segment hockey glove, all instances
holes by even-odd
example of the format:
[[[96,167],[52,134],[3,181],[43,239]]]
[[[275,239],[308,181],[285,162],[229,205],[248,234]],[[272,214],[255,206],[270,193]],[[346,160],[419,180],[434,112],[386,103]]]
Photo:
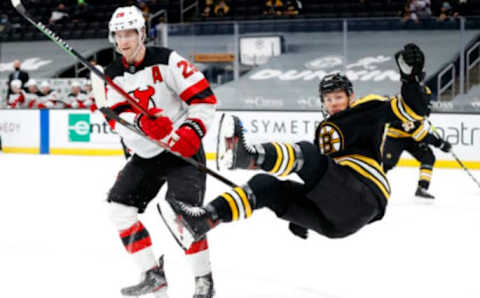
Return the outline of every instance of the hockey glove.
[[[190,157],[194,155],[200,148],[201,144],[201,139],[204,135],[206,130],[199,120],[187,119],[175,132],[170,139],[168,143],[172,151],[177,152],[185,157]]]
[[[156,140],[160,140],[164,138],[171,133],[173,129],[172,122],[168,117],[162,115],[163,110],[155,107],[149,109],[148,113],[156,118],[153,120],[141,114],[137,120],[138,125],[145,134],[151,138]]]
[[[448,141],[442,140],[440,145],[439,148],[441,150],[446,153],[450,152],[452,147],[452,146]]]
[[[410,44],[405,45],[403,50],[400,51],[395,54],[395,59],[401,75],[401,80],[405,82],[413,82],[411,81],[419,82],[423,81],[425,74],[423,70],[425,61],[424,53],[422,51],[418,46],[412,43],[408,43]]]
[[[289,230],[295,235],[303,239],[307,239],[308,237],[308,229],[298,225],[291,222],[290,221],[288,228],[289,226]]]

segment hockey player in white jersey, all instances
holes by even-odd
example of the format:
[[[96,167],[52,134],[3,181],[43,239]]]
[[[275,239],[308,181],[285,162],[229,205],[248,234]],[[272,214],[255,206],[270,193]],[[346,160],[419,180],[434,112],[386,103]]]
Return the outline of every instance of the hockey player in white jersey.
[[[71,91],[67,96],[67,107],[70,108],[80,108],[85,109],[83,108],[87,108],[93,103],[87,98],[87,94],[83,91],[82,90],[81,85],[79,82],[75,81],[71,83]]]
[[[22,89],[22,84],[21,80],[15,79],[17,80],[13,80],[10,82],[10,86],[11,92],[8,98],[8,104],[10,108],[21,108],[25,107],[26,99],[25,100],[25,95]]]
[[[37,104],[39,103],[39,99],[42,95],[38,87],[37,82],[35,79],[30,79],[26,82],[25,86],[27,90],[25,94],[27,105],[28,108],[38,108]]]
[[[187,60],[171,49],[144,46],[146,34],[144,18],[138,8],[131,6],[118,8],[114,13],[109,23],[109,39],[123,56],[106,68],[105,74],[136,99],[138,104],[156,118],[152,119],[143,115],[115,90],[108,85],[106,92],[107,103],[112,110],[128,122],[133,123],[149,137],[167,143],[173,151],[202,163],[206,163],[201,141],[213,121],[216,104],[216,98],[203,75]],[[157,263],[152,250],[152,242],[147,230],[138,218],[166,181],[168,188],[166,198],[201,206],[204,198],[206,175],[202,171],[113,121],[107,118],[110,125],[116,130],[133,154],[119,174],[108,196],[110,216],[120,235],[122,242],[142,273],[142,279],[139,284],[122,289],[122,294],[126,296],[135,296],[153,293],[158,297],[166,297],[167,281],[163,266],[163,255]],[[195,289],[194,298],[213,298],[214,292],[207,239],[205,237],[194,243],[185,253],[191,264],[195,278]]]
[[[42,94],[43,95],[39,98],[39,102],[37,106],[40,108],[47,108],[51,109],[56,108],[63,108],[66,106],[64,102],[60,100],[59,100],[57,92],[53,89],[51,87],[50,83],[47,81],[43,81],[40,85],[40,90]]]

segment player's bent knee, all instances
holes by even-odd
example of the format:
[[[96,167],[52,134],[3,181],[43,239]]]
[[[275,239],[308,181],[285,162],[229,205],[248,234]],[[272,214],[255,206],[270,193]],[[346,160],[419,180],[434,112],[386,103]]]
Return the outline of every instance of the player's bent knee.
[[[137,208],[114,202],[110,202],[108,206],[109,217],[112,223],[114,223],[118,230],[122,230],[126,229],[130,227],[138,221],[138,210]]]

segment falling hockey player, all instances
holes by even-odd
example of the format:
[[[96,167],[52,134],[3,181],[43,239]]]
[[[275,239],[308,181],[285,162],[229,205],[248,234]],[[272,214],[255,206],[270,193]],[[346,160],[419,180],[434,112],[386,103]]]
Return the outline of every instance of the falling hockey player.
[[[194,207],[184,203],[172,201],[161,205],[160,212],[171,231],[183,247],[188,247],[190,242],[200,238],[217,225],[250,217],[255,210],[265,207],[272,210],[280,218],[290,222],[289,228],[296,235],[306,239],[309,229],[330,238],[341,238],[352,234],[368,224],[383,218],[390,193],[390,187],[381,165],[382,158],[381,149],[386,123],[399,120],[405,122],[420,119],[428,111],[421,83],[424,77],[424,54],[417,45],[408,44],[394,56],[402,76],[401,97],[390,99],[372,94],[354,101],[353,86],[349,79],[341,74],[334,74],[324,77],[319,86],[320,97],[329,116],[316,128],[315,143],[305,142],[286,144],[272,142],[250,146],[246,144],[240,119],[234,116],[224,116],[218,137],[226,140],[225,150],[217,152],[230,169],[260,169],[270,173],[254,175],[244,187],[236,187],[222,194],[202,208]],[[295,172],[304,182],[300,183],[289,180],[280,180],[272,175],[285,176]]]
[[[106,95],[108,106],[124,119],[135,124],[150,138],[168,143],[171,150],[185,157],[190,157],[204,164],[205,157],[201,141],[211,123],[215,112],[216,99],[203,75],[190,63],[174,51],[166,48],[144,47],[146,34],[144,17],[138,8],[132,6],[118,8],[114,13],[109,24],[109,39],[123,56],[115,61],[104,71],[111,79],[134,97],[142,107],[148,110],[153,119],[143,115],[126,101],[122,96],[109,86]],[[138,218],[166,182],[169,187],[166,196],[171,201],[178,201],[186,204],[201,206],[204,196],[206,175],[195,167],[120,125],[112,119],[107,119],[133,154],[119,174],[108,196],[110,216],[119,233],[122,242],[142,273],[142,278],[139,284],[122,289],[122,294],[126,296],[137,296],[152,293],[157,297],[166,297],[167,280],[164,270],[163,255],[157,263],[153,253],[151,239],[146,228]],[[201,237],[185,251],[195,275],[195,289],[194,298],[212,298],[214,293],[207,238]]]

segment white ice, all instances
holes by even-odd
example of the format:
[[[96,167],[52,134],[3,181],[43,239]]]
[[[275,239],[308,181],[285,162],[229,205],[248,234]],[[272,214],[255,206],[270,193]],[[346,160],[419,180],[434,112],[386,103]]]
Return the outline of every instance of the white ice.
[[[332,240],[313,233],[306,242],[289,233],[286,222],[278,220],[267,210],[257,211],[250,220],[217,227],[210,235],[211,256],[218,298],[256,297],[347,298],[480,298],[480,190],[462,170],[435,169],[430,191],[437,196],[433,204],[426,204],[413,197],[417,181],[418,168],[396,168],[389,175],[393,191],[385,218],[344,239]],[[83,157],[0,154],[0,161],[0,203],[0,297],[11,298],[39,297],[60,298],[82,298],[89,297],[118,298],[120,288],[137,282],[139,273],[124,249],[113,226],[107,219],[105,197],[124,161],[122,157]],[[165,254],[170,298],[191,297],[193,292],[193,277],[187,262],[162,223],[153,202],[142,219],[152,235],[156,255]],[[207,201],[228,188],[210,177],[207,186]],[[244,183],[253,172],[238,171],[223,173],[237,183]],[[480,171],[472,171],[479,180]],[[163,190],[155,200],[163,199]]]

